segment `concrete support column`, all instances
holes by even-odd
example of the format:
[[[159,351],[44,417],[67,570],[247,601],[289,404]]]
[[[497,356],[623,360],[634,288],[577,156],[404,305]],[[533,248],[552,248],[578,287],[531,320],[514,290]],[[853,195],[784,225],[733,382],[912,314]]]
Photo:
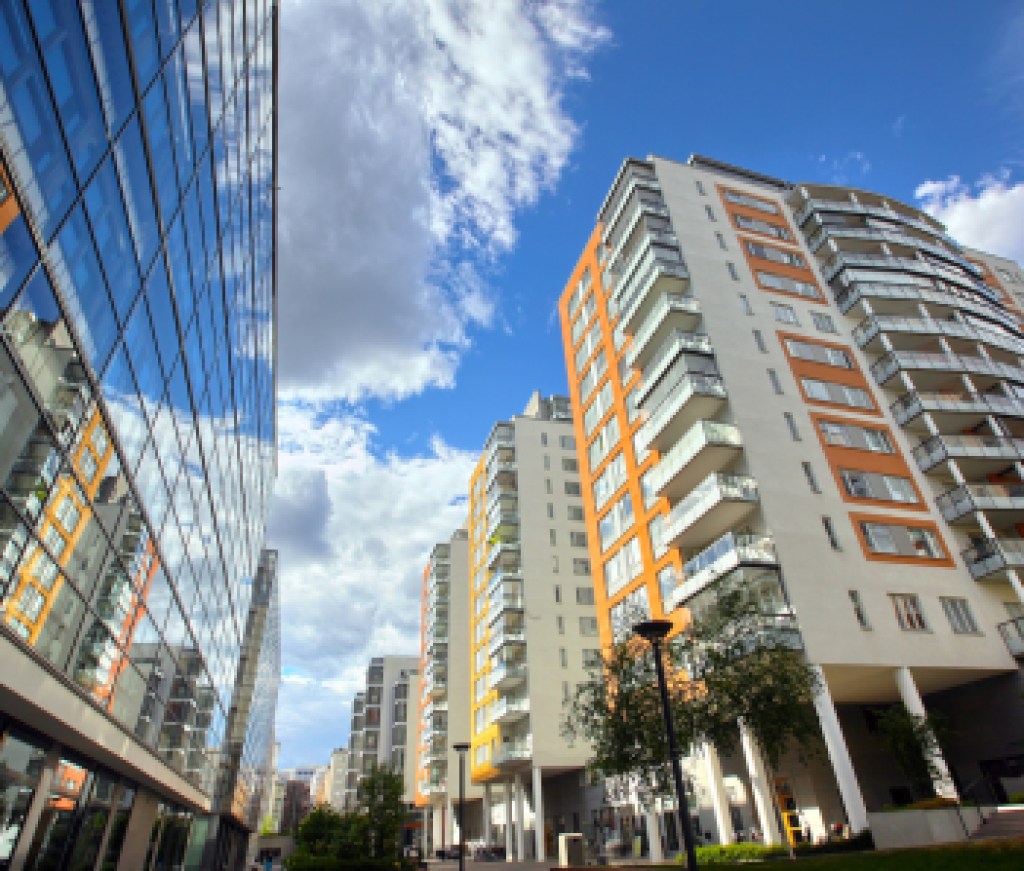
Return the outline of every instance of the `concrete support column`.
[[[824,675],[820,667],[814,666],[818,679],[818,685],[814,700],[814,704],[824,739],[851,830],[856,833],[869,827],[866,808],[833,702],[830,695]]]
[[[747,727],[741,723],[740,728],[741,744],[747,766],[758,824],[765,844],[781,843],[782,839],[777,822],[772,797],[773,786],[769,781],[759,748],[754,737]]]
[[[526,860],[525,821],[525,792],[521,773],[514,774],[516,814],[516,860],[522,862]]]
[[[48,751],[44,758],[37,787],[30,803],[24,819],[18,844],[11,857],[10,871],[22,871],[28,858],[29,851],[35,840],[34,835],[39,824],[42,812],[49,802],[51,786],[60,760],[60,748],[55,746]]]
[[[101,863],[106,853],[113,823],[118,813],[118,806],[121,800],[124,789],[123,785],[117,784],[112,791],[110,801],[110,809],[105,827],[99,844],[96,851],[96,862],[97,866]]]
[[[444,803],[436,806],[432,806],[432,846],[436,855],[436,850],[445,846],[445,816],[446,808]]]
[[[159,803],[155,795],[139,788],[133,802],[132,809],[118,861],[117,871],[146,871],[145,861],[153,828],[157,815]]]
[[[513,782],[510,780],[505,782],[504,786],[505,808],[505,849],[506,861],[510,862],[514,861],[513,850],[513,841],[512,837],[513,829]]]
[[[541,766],[535,766],[532,770],[533,803],[534,815],[534,832],[535,852],[534,861],[545,862],[545,847],[544,814],[542,771]]]
[[[926,711],[909,668],[904,666],[896,669],[896,682],[902,701],[908,712],[916,718],[923,718],[927,716]],[[933,786],[937,795],[946,798],[958,801],[959,797],[945,760],[940,750],[936,747],[928,761],[933,773]]]
[[[446,797],[446,815],[449,822],[447,837],[448,843],[444,846],[454,845],[460,843],[460,825],[458,801],[457,798],[450,795]]]
[[[705,767],[705,774],[711,798],[718,836],[718,843],[723,844],[729,844],[735,839],[730,811],[728,795],[725,788],[720,759],[716,749],[712,743],[704,741],[701,749]]]
[[[492,824],[491,820],[492,814],[491,810],[492,802],[491,783],[485,783],[484,788],[482,806],[482,836],[485,846],[491,846],[492,840]]]
[[[659,823],[659,816],[656,805],[653,801],[645,813],[649,848],[649,860],[653,863],[658,863],[664,861],[664,852]]]

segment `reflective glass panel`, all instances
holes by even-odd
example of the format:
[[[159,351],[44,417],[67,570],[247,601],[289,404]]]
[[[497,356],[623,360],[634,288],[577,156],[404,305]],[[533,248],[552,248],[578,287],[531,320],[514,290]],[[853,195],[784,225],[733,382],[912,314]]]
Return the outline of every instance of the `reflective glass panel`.
[[[113,159],[107,158],[85,191],[85,202],[100,258],[113,299],[118,320],[123,324],[138,291],[140,282],[136,259]]]
[[[140,94],[144,93],[155,75],[159,67],[159,58],[156,27],[152,6],[152,0],[123,0],[125,18],[128,23],[132,50]]]
[[[13,197],[9,195],[7,200],[0,205],[0,263],[0,313],[5,310],[38,259],[38,254],[27,226],[21,215],[17,213],[17,205]],[[0,168],[0,185],[6,186],[2,168]]]
[[[115,147],[115,156],[137,255],[143,274],[147,273],[157,248],[159,237],[149,176],[137,119],[133,118],[125,127]]]
[[[0,867],[7,867],[16,846],[44,765],[46,749],[34,739],[15,727],[5,724],[0,733],[0,769],[5,773],[0,783]]]
[[[176,209],[179,195],[165,97],[161,80],[157,80],[143,100],[142,109],[145,125],[145,133],[149,148],[149,154],[155,182],[161,217],[165,225],[169,222]]]
[[[108,136],[111,140],[127,119],[134,107],[134,99],[118,5],[108,0],[79,0],[92,57],[100,97],[107,123]]]

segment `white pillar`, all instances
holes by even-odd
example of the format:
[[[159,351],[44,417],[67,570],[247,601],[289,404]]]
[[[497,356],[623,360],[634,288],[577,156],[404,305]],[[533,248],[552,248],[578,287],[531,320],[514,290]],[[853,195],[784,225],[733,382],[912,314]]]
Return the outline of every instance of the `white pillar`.
[[[720,759],[716,749],[711,742],[704,741],[701,749],[705,767],[705,774],[711,799],[720,844],[729,844],[734,840],[734,834],[728,796],[725,788]]]
[[[513,782],[510,780],[505,782],[504,786],[505,806],[505,848],[506,862],[514,862],[512,833],[513,831]]]
[[[782,839],[778,827],[771,794],[773,787],[769,782],[761,754],[754,737],[748,728],[741,722],[740,727],[741,744],[747,766],[758,824],[765,844],[781,843]]]
[[[534,861],[539,862],[545,862],[545,851],[544,810],[542,784],[542,770],[540,766],[535,766],[532,771],[535,852]]]
[[[938,796],[958,801],[959,797],[945,760],[939,748],[935,747],[927,761],[931,770],[933,787]],[[925,718],[927,714],[910,670],[904,666],[896,669],[896,682],[903,703],[909,713],[916,718]]]
[[[664,859],[664,852],[659,824],[659,816],[653,799],[646,812],[646,824],[648,837],[649,851],[649,861],[653,863],[661,863]]]
[[[814,696],[814,705],[842,800],[844,804],[850,827],[853,832],[859,832],[869,827],[869,823],[865,804],[833,703],[822,670],[817,666],[812,666],[818,676],[817,689]]]
[[[516,860],[520,862],[525,861],[525,792],[521,774],[517,772],[514,776],[516,807]]]
[[[447,816],[450,821],[447,846],[460,843],[460,827],[458,800],[448,795],[447,802]]]
[[[491,784],[486,782],[484,789],[482,807],[482,836],[485,846],[490,847],[492,842],[492,824],[491,820],[492,816],[491,807],[492,803]]]
[[[443,802],[442,804],[432,806],[432,846],[436,856],[436,850],[446,846],[445,839],[445,819],[446,807]]]

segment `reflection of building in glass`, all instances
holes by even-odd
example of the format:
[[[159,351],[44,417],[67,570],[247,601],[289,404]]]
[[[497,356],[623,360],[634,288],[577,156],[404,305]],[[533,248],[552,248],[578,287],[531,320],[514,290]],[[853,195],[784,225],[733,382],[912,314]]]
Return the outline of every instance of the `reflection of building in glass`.
[[[870,812],[912,800],[933,787],[909,783],[879,747],[876,708],[896,704],[919,716],[927,709],[965,723],[984,718],[985,730],[967,728],[936,763],[935,792],[986,802],[1002,800],[1020,767],[1021,671],[1015,658],[1024,655],[1024,554],[1020,524],[1024,516],[1024,367],[1024,274],[1018,264],[961,247],[927,214],[882,194],[835,185],[795,185],[697,155],[685,163],[658,158],[624,161],[600,209],[596,226],[564,290],[560,304],[602,643],[627,634],[639,615],[670,618],[678,627],[712,603],[724,586],[737,584],[765,609],[765,620],[821,670],[823,682],[815,703],[827,752],[805,765],[795,752],[783,757],[774,796],[785,810],[780,831],[760,758],[750,741],[731,759],[705,744],[690,760],[701,829],[722,842],[755,825],[768,840],[822,837],[829,822],[865,829]]]
[[[63,855],[74,867],[180,865],[186,846],[217,837],[225,818],[241,833],[256,827],[275,696],[276,605],[260,599],[258,569],[275,456],[274,382],[275,58],[276,4],[273,0],[159,3],[42,0],[3,5],[4,69],[0,89],[0,415],[0,760],[18,775],[3,797],[4,829],[0,865],[38,868]],[[244,862],[244,849],[214,857],[220,866]],[[81,773],[74,796],[67,785],[71,770]]]

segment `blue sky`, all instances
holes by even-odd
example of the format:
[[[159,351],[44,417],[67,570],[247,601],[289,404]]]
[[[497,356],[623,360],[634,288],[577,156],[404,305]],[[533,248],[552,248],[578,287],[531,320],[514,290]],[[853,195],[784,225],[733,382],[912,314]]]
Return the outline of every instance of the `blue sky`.
[[[280,357],[281,467],[268,541],[281,550],[284,680],[278,722],[282,766],[326,762],[330,749],[347,741],[349,704],[371,655],[416,652],[421,571],[430,548],[461,523],[466,477],[493,422],[519,412],[533,390],[566,391],[555,302],[593,225],[595,214],[623,158],[651,154],[684,160],[694,151],[786,179],[856,184],[929,208],[962,240],[1021,260],[1024,253],[1024,7],[1015,2],[640,2],[426,0],[419,4],[293,1],[282,10]]]

